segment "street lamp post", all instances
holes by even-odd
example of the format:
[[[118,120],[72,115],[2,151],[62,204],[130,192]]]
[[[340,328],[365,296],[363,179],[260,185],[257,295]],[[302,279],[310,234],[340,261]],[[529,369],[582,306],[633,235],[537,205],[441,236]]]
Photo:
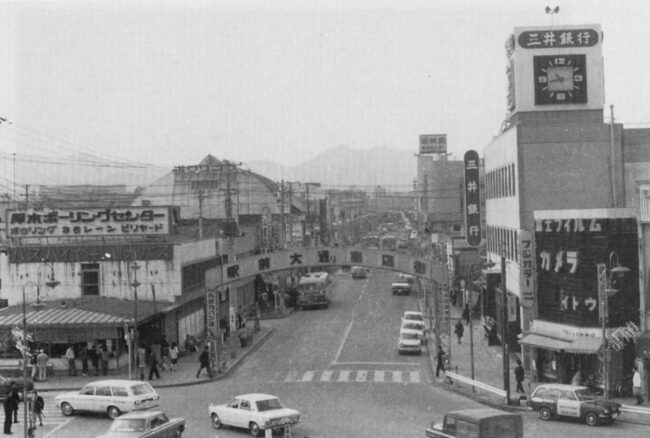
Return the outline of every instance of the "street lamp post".
[[[133,346],[132,350],[134,355],[133,366],[133,375],[137,378],[137,352],[139,347],[138,340],[138,288],[141,284],[137,278],[137,273],[140,268],[137,262],[130,266],[134,273],[134,279],[129,286],[132,286],[134,290],[134,326],[133,341]]]
[[[27,384],[27,336],[27,323],[26,300],[26,286],[36,286],[36,302],[32,306],[37,310],[43,306],[40,300],[40,283],[29,281],[22,286],[22,313],[23,347],[22,351],[23,359],[23,394],[22,392],[24,407],[23,405],[24,417],[24,437],[29,436],[28,413]],[[52,272],[51,273],[51,279],[44,284],[53,290],[55,288],[61,283],[55,279],[53,268],[49,265],[40,265],[43,266],[49,266]]]
[[[622,275],[630,271],[630,269],[619,264],[617,255],[613,250],[609,255],[609,267],[602,263],[597,265],[598,287],[601,309],[601,323],[603,358],[602,364],[603,388],[604,399],[608,401],[610,392],[609,377],[609,352],[606,329],[607,322],[609,315],[608,304],[609,298],[613,297],[618,291],[613,284],[613,279],[614,275]],[[614,259],[616,262],[614,266]]]

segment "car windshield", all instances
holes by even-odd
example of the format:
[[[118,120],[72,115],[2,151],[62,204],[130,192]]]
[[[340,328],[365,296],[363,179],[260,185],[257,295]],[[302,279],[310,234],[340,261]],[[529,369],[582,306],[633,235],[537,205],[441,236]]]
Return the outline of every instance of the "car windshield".
[[[278,399],[268,399],[266,400],[261,400],[256,402],[257,410],[260,412],[283,408]]]
[[[401,337],[402,339],[411,340],[418,340],[419,338],[418,334],[416,333],[412,333],[408,332],[410,333],[402,333]]]
[[[142,432],[145,431],[146,425],[146,419],[120,419],[118,418],[114,420],[109,429],[109,432],[122,433]]]
[[[141,383],[143,384],[138,384],[131,387],[131,389],[134,395],[139,395],[148,394],[153,392],[153,390],[149,384],[145,383]]]
[[[413,330],[421,330],[421,326],[419,324],[407,323],[406,323],[402,325],[404,326],[402,327]]]
[[[579,389],[575,391],[576,397],[577,395],[578,400],[583,401],[588,400],[592,400],[596,399],[600,397],[600,394],[598,390],[589,388],[585,388],[587,389]]]

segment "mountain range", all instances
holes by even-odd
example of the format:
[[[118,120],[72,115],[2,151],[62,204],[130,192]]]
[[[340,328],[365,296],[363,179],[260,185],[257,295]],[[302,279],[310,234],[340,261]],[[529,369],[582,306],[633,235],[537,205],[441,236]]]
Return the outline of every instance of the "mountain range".
[[[372,187],[380,184],[391,191],[404,191],[411,190],[413,180],[416,175],[417,163],[413,152],[407,151],[399,151],[384,147],[376,147],[364,150],[351,148],[344,146],[338,146],[329,149],[296,166],[286,166],[270,161],[252,161],[244,164],[252,171],[277,181],[282,180],[308,182],[320,182],[323,186],[345,188],[352,186]]]
[[[376,147],[364,150],[354,149],[344,146],[338,146],[329,149],[298,165],[286,166],[270,161],[253,161],[243,164],[243,167],[275,181],[319,182],[324,186],[334,188],[355,186],[359,188],[371,188],[377,185],[382,185],[390,191],[403,191],[410,190],[416,173],[416,160],[412,152],[400,151],[382,147]],[[56,163],[21,163],[16,170],[16,180],[20,184],[41,185],[125,185],[131,188],[150,185],[160,177],[172,171],[172,168],[139,166],[127,167],[96,162],[90,165],[87,157],[69,157]],[[5,178],[8,182],[10,176],[6,174]]]

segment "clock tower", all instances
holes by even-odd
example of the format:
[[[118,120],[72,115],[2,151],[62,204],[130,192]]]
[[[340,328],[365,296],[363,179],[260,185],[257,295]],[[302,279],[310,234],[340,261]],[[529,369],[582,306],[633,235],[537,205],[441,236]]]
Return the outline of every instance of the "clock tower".
[[[601,46],[603,35],[599,25],[567,25],[561,26],[519,27],[506,40],[508,91],[507,105],[510,117],[523,112],[590,110],[602,111],[604,104],[604,80],[602,50]]]

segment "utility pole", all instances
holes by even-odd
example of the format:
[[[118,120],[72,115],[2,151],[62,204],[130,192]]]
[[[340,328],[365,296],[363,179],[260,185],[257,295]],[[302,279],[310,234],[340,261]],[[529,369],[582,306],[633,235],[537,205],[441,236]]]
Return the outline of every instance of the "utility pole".
[[[292,196],[292,183],[288,181],[289,188],[288,192],[289,198],[289,212],[291,216]],[[291,229],[289,238],[290,246],[292,245],[293,241],[293,218],[292,216],[291,225]]]
[[[25,186],[25,208],[27,208],[29,203],[29,186],[27,183]]]
[[[503,349],[502,353],[503,357],[503,379],[504,389],[506,393],[506,405],[510,405],[510,377],[509,366],[508,335],[508,331],[507,327],[508,321],[508,307],[507,309],[508,300],[506,288],[506,269],[505,248],[502,248],[501,259],[501,275],[502,297],[502,324],[501,329],[502,345]]]
[[[282,227],[281,231],[280,236],[282,240],[281,244],[281,248],[285,250],[286,244],[286,234],[285,211],[285,198],[284,179],[281,182],[281,227]]]
[[[199,219],[198,217],[199,223],[199,239],[203,239],[203,190],[200,189],[198,192],[199,208]]]
[[[618,202],[616,178],[616,170],[615,149],[614,134],[615,136],[614,127],[614,114],[613,105],[610,105],[610,169],[610,181],[611,183],[610,188],[612,192],[611,199],[612,207],[617,207]]]

